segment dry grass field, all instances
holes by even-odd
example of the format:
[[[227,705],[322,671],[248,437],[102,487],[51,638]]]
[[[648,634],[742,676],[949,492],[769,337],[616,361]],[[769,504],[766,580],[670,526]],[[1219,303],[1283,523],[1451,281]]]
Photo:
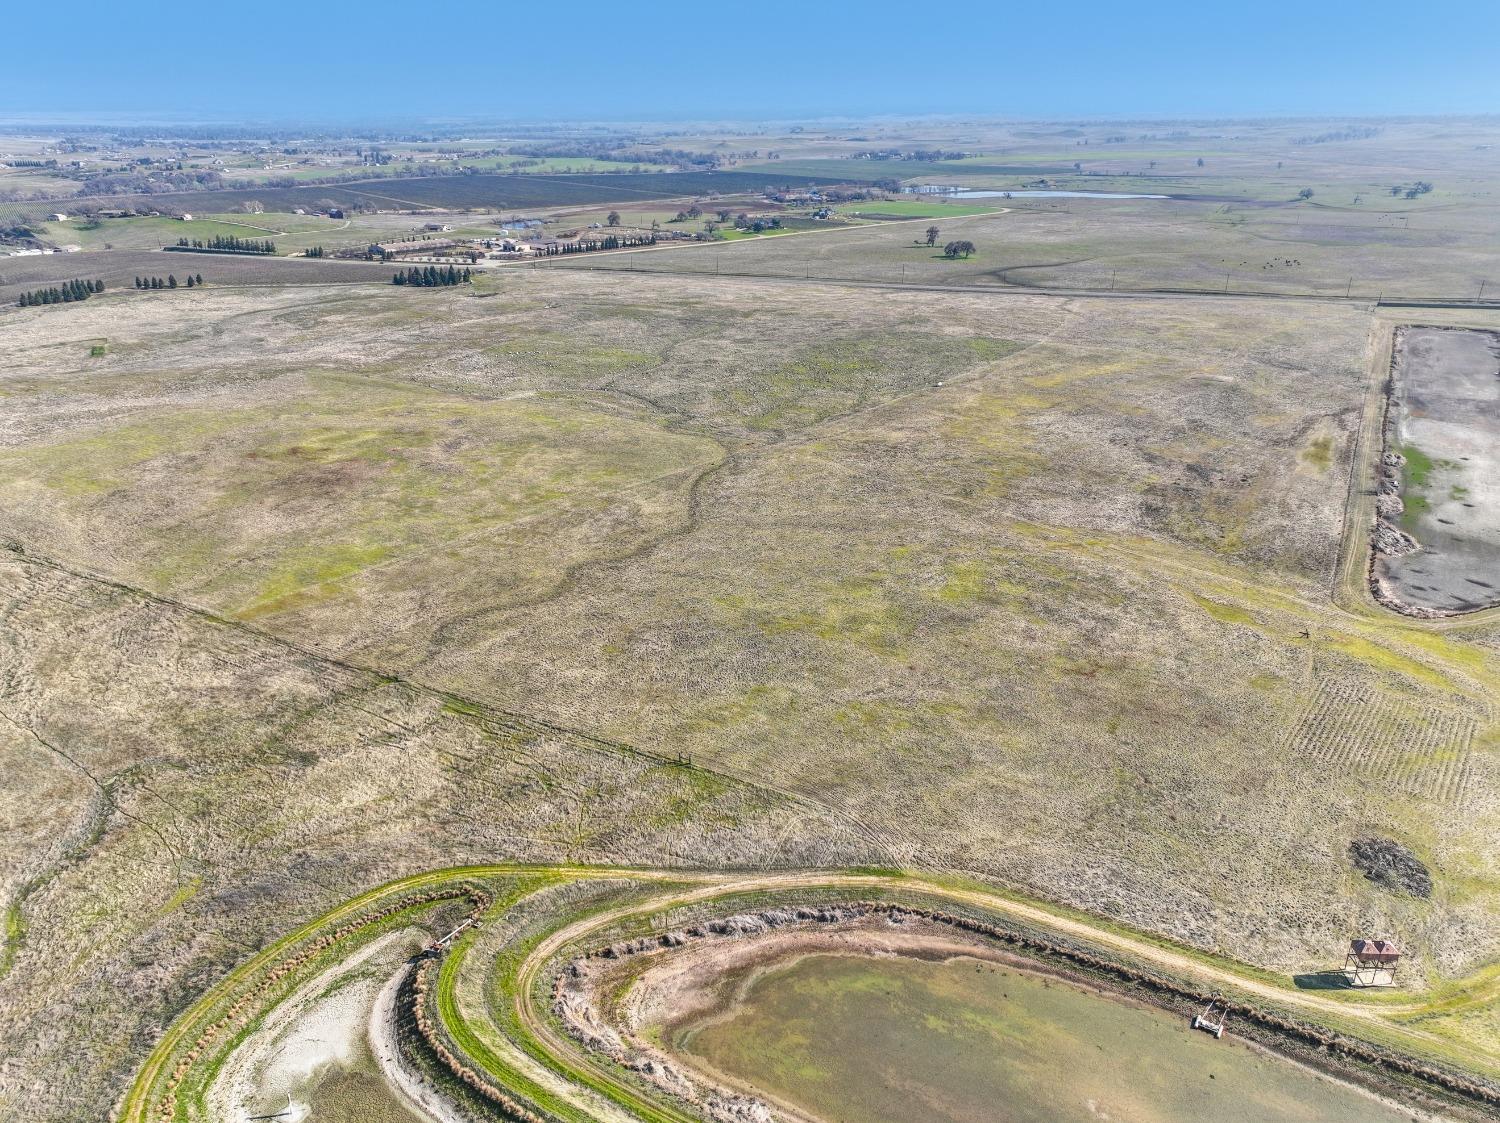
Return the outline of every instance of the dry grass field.
[[[132,295],[4,313],[0,419],[1,749],[8,769],[1,869],[10,907],[0,1035],[20,1043],[0,1070],[0,1103],[40,1120],[100,1118],[169,1016],[256,946],[361,889],[421,868],[514,857],[710,866],[883,864],[961,870],[1282,973],[1335,967],[1350,934],[1389,933],[1411,949],[1411,985],[1436,987],[1499,956],[1500,630],[1483,622],[1443,630],[1336,600],[1346,508],[1380,335],[1356,305],[1247,299],[1100,300],[960,291],[941,294],[568,270],[516,271],[485,278],[478,291],[327,287]],[[1389,891],[1352,867],[1352,840],[1395,839],[1432,870],[1429,898]],[[1487,1015],[1441,1029],[1493,1045]],[[1063,213],[966,222],[1070,222]],[[780,253],[774,241],[723,250]]]
[[[53,254],[0,259],[0,306],[12,306],[23,292],[54,285],[72,278],[102,279],[107,290],[122,290],[126,299],[144,295],[133,290],[134,278],[176,276],[181,284],[189,272],[203,275],[206,285],[265,285],[389,283],[392,270],[382,265],[360,261],[291,259],[275,256],[184,253],[169,253],[146,250],[114,250],[85,253]]]
[[[1159,289],[1266,294],[1356,295],[1370,299],[1476,298],[1484,281],[1489,296],[1499,293],[1500,201],[1487,194],[1415,201],[1368,195],[1356,206],[1351,191],[1307,201],[1198,200],[984,199],[1006,213],[903,221],[743,243],[695,245],[552,263],[552,267],[761,275],[931,284],[1136,290]],[[947,241],[973,241],[978,251],[968,258],[946,259],[940,249]],[[936,249],[920,241],[929,224],[941,229]],[[1130,184],[1105,185],[1130,191]]]

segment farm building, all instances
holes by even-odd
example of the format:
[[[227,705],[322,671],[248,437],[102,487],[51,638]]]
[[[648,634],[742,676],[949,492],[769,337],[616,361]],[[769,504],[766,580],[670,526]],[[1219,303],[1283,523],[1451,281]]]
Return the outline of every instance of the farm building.
[[[458,242],[452,239],[412,239],[387,243],[371,244],[368,248],[368,253],[389,257],[413,253],[431,254],[458,246]]]

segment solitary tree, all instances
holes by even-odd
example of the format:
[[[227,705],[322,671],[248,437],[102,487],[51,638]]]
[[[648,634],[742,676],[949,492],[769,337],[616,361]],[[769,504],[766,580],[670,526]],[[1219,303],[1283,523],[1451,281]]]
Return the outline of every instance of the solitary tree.
[[[1201,167],[1205,166],[1205,161],[1200,156],[1196,161],[1196,166],[1201,168]]]
[[[972,242],[964,240],[956,240],[946,244],[943,251],[945,256],[949,258],[956,258],[960,256],[966,258],[977,249]]]
[[[930,247],[935,245],[940,233],[939,228],[934,225],[927,228],[925,232],[926,240],[926,244]]]
[[[1308,200],[1314,196],[1314,190],[1309,187],[1305,187],[1298,192],[1298,199],[1303,200]]]
[[[610,211],[607,217],[607,224],[612,227],[618,227],[621,223],[621,215],[616,211]]]

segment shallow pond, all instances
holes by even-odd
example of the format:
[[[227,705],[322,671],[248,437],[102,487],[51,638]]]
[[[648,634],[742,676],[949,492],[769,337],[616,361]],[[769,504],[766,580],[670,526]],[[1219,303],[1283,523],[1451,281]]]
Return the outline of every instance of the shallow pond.
[[[1386,452],[1399,452],[1406,460],[1399,473],[1400,497],[1405,509],[1391,520],[1414,538],[1414,552],[1378,556],[1375,571],[1394,600],[1416,609],[1447,614],[1473,611],[1500,604],[1500,332],[1415,326],[1402,330],[1395,353],[1392,429],[1387,435]]]
[[[1167,199],[1171,196],[1156,194],[1117,193],[1061,190],[1000,190],[959,188],[951,191],[933,192],[912,192],[918,194],[955,199],[1000,198],[1085,198],[1108,199]]]
[[[908,958],[819,953],[774,966],[723,990],[735,995],[717,1010],[667,1031],[669,1044],[709,1070],[830,1123],[908,1123],[914,1121],[1183,1123],[1208,1119],[1263,1123],[1395,1123],[1415,1117],[1355,1089],[1226,1037],[1220,1041],[1157,1009],[1104,997],[1068,983],[966,958],[937,962]]]

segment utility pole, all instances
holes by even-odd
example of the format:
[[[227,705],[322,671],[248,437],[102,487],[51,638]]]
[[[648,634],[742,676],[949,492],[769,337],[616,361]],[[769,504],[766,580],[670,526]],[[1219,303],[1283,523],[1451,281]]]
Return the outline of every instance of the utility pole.
[[[1111,292],[1115,291],[1116,286],[1117,270],[1113,270],[1112,273],[1110,289]]]
[[[1487,282],[1485,279],[1481,279],[1478,297],[1479,302],[1483,300],[1483,295]]]
[[[1348,282],[1348,286],[1346,288],[1346,300],[1352,293],[1352,284],[1353,278],[1351,274]]]
[[[1230,271],[1226,269],[1226,275],[1223,290],[1226,294],[1229,290]]]

